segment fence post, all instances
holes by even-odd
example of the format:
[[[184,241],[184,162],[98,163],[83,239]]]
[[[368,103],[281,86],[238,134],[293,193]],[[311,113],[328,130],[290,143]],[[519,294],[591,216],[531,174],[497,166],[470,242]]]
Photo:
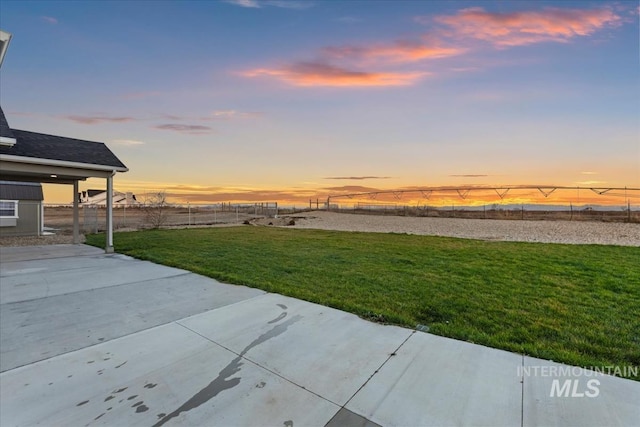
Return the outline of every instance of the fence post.
[[[570,202],[570,221],[572,220],[573,216],[573,209],[572,202]]]

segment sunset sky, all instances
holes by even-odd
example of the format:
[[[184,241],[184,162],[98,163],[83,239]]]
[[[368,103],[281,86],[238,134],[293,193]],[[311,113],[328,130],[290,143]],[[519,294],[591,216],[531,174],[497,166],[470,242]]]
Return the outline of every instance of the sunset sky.
[[[330,194],[411,187],[537,184],[588,187],[640,187],[640,94],[639,3],[635,1],[601,2],[559,1],[290,1],[280,0],[75,2],[3,0],[0,4],[0,28],[14,35],[0,77],[1,105],[12,128],[105,142],[131,170],[116,177],[115,190],[135,192],[166,191],[173,200],[205,203],[221,201],[277,201],[303,204]],[[71,202],[70,186],[45,186],[46,203]],[[81,189],[104,188],[104,180],[81,182]],[[581,191],[584,203],[589,191]]]

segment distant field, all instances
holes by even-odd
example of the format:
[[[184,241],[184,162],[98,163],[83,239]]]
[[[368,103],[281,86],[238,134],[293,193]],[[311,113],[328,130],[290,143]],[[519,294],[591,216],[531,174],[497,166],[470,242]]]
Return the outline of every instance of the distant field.
[[[428,326],[431,333],[579,366],[639,366],[640,360],[640,247],[498,242],[398,234],[360,233],[263,227],[217,228],[144,231],[114,234],[116,251],[135,257],[196,272],[228,283],[241,284],[310,301],[351,312],[369,320],[414,328],[419,324]],[[104,235],[89,235],[87,242],[98,246],[104,245]]]
[[[597,210],[554,211],[532,210],[466,210],[458,208],[454,210],[405,207],[400,206],[374,209],[337,209],[333,211],[348,214],[362,214],[380,216],[415,217],[502,220],[529,220],[622,223],[640,223],[640,210],[627,211],[617,210],[603,211]],[[276,213],[273,208],[267,212],[244,204],[238,211],[231,204],[223,209],[219,206],[203,206],[193,205],[189,208],[172,206],[166,209],[166,226],[233,224],[239,224],[256,217],[271,217]],[[114,229],[136,229],[153,228],[145,218],[145,209],[140,207],[118,207],[113,210]],[[57,229],[69,233],[73,225],[72,208],[67,206],[45,206],[44,219],[45,226]],[[81,208],[79,218],[81,229],[88,232],[105,231],[106,208],[102,207],[94,210]],[[277,212],[281,215],[291,215],[303,212],[324,212],[280,208]]]

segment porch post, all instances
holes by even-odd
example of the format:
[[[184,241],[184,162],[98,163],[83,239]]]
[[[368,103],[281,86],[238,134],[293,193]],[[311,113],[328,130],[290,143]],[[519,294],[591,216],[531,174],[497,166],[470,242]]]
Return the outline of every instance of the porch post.
[[[44,200],[42,200],[39,205],[40,211],[40,219],[39,224],[40,222],[39,232],[39,236],[43,236],[44,234]]]
[[[79,231],[79,205],[78,200],[79,184],[78,180],[74,180],[73,183],[73,244],[80,244]]]
[[[113,245],[113,177],[115,174],[115,172],[108,177],[107,178],[107,183],[106,206],[106,242],[105,253],[113,253],[114,250]]]

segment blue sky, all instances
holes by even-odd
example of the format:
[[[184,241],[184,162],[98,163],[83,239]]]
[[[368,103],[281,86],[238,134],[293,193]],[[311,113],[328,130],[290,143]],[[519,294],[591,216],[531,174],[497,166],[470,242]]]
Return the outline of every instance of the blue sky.
[[[150,1],[38,2],[5,0],[0,5],[0,27],[14,35],[0,75],[1,103],[11,127],[105,142],[131,169],[116,179],[117,190],[137,192],[164,190],[175,198],[200,202],[222,200],[306,199],[346,190],[402,188],[408,186],[549,184],[573,186],[640,186],[640,87],[638,2],[518,2],[336,1]],[[47,201],[68,201],[68,188],[46,188]],[[85,188],[104,184],[87,182]]]

